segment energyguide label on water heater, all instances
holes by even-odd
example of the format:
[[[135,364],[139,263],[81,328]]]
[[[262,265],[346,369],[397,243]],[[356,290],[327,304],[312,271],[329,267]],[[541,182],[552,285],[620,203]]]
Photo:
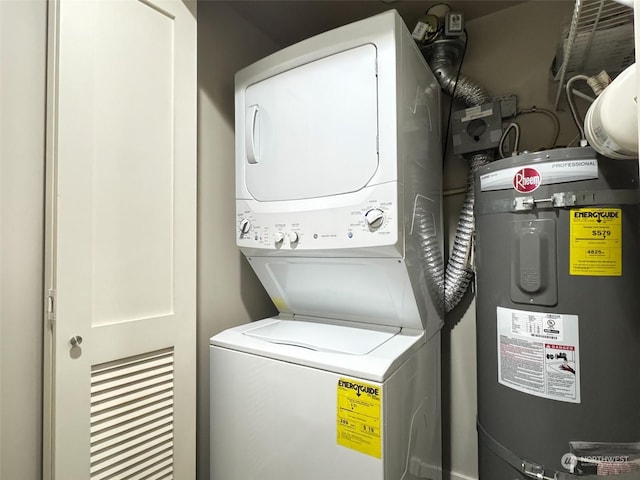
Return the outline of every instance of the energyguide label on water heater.
[[[622,210],[614,208],[584,208],[570,210],[570,275],[593,276],[622,276]]]
[[[580,403],[580,379],[578,325],[578,316],[554,313],[523,311],[497,307],[497,330],[498,382],[507,387],[529,394],[549,399],[573,403]]]
[[[337,385],[337,444],[377,458],[381,458],[381,440],[382,436],[381,427],[381,412],[382,386],[362,382],[347,378],[339,378]]]

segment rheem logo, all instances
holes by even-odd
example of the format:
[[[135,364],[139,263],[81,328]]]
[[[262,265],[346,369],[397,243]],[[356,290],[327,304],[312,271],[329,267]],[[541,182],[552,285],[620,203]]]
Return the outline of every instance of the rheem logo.
[[[526,193],[531,192],[537,189],[541,184],[541,175],[535,168],[526,167],[521,169],[515,174],[513,182],[514,189],[522,193]]]

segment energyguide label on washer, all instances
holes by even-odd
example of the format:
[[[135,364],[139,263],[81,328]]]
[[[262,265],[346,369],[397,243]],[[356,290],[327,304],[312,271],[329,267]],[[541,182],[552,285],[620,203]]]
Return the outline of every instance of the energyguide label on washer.
[[[347,378],[339,378],[337,385],[337,444],[377,458],[381,458],[381,440],[382,436],[381,427],[381,416],[382,386],[366,383]]]
[[[497,330],[498,382],[507,387],[529,394],[549,399],[580,404],[579,330],[578,315],[523,311],[497,307]]]
[[[570,210],[570,275],[591,276],[622,276],[622,210],[613,208],[586,208]]]

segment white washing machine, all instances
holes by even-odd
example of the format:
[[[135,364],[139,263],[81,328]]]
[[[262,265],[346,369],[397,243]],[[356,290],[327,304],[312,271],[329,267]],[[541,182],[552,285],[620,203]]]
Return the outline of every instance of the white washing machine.
[[[394,10],[305,40],[249,66],[236,74],[236,177],[237,243],[280,312],[279,316],[225,330],[211,339],[211,480],[397,480],[441,477],[440,380],[441,268],[433,268],[432,259],[424,258],[424,243],[437,241],[442,249],[441,224],[440,89],[402,21]]]

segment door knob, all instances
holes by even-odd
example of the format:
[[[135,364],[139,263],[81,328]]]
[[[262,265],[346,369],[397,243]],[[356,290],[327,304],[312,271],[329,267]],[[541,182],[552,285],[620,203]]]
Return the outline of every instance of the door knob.
[[[79,346],[82,342],[83,340],[81,336],[74,336],[69,340],[70,344],[74,347]]]

